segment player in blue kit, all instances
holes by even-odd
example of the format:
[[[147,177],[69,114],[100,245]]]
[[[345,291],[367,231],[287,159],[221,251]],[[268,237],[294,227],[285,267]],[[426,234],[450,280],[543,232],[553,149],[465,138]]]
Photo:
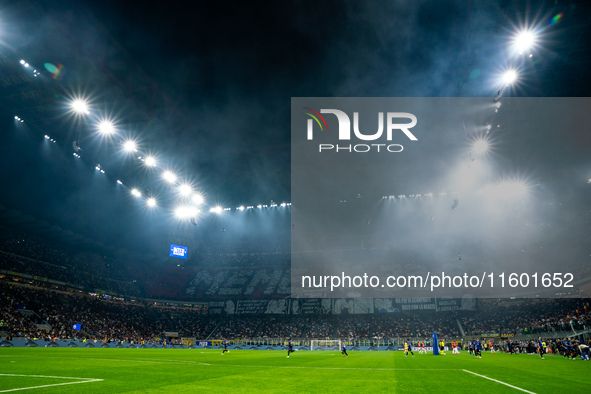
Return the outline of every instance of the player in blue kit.
[[[222,354],[223,356],[225,352],[228,352],[229,354],[229,350],[227,348],[228,344],[228,340],[225,338],[224,337],[223,346],[223,350]]]
[[[291,338],[289,338],[288,343],[288,351],[287,358],[289,358],[290,353],[294,352]]]
[[[564,339],[561,341],[563,348],[564,353],[563,358],[570,358],[575,359],[575,357],[571,340],[566,338],[562,338]]]
[[[405,356],[406,358],[409,352],[413,355],[411,356],[414,357],[414,354],[412,350],[412,345],[409,339],[405,343]]]
[[[343,341],[341,345],[341,347],[342,351],[341,349],[342,354],[348,358],[349,358],[349,354],[348,356],[346,349],[346,345],[344,341]]]
[[[474,350],[476,358],[481,358],[482,343],[479,339],[472,342],[474,342]]]

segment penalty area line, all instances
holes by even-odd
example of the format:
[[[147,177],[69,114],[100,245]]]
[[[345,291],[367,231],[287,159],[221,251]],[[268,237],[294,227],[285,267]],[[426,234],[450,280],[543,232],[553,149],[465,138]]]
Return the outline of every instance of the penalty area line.
[[[67,385],[76,384],[98,382],[103,381],[103,379],[88,378],[68,377],[53,376],[35,375],[9,374],[0,374],[0,376],[17,377],[30,377],[39,378],[62,379],[71,379],[79,381],[51,384],[43,385],[27,387],[10,389],[4,390],[0,390],[0,393],[7,392],[19,391],[33,389],[50,387]]]
[[[507,386],[524,392],[532,394],[537,394],[535,393],[521,388],[492,378],[463,369],[462,370],[462,371],[481,377],[490,380]]]

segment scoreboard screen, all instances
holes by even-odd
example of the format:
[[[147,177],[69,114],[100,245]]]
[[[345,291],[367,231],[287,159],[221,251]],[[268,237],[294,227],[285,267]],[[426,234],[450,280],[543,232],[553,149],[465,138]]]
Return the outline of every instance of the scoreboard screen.
[[[173,257],[187,259],[188,249],[188,247],[170,244],[170,257]]]

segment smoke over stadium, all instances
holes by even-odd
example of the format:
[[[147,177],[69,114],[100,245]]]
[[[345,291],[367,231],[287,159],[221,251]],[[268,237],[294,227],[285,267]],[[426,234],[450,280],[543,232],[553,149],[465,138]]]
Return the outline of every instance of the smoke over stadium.
[[[0,391],[32,389],[113,392],[140,391],[330,391],[335,389],[439,392],[442,386],[488,384],[489,391],[516,390],[539,393],[566,385],[583,388],[583,378],[562,382],[561,376],[586,376],[579,362],[566,364],[566,359],[589,360],[591,269],[591,164],[589,158],[589,26],[591,7],[584,1],[321,1],[187,3],[57,2],[27,0],[0,4],[0,164]]]

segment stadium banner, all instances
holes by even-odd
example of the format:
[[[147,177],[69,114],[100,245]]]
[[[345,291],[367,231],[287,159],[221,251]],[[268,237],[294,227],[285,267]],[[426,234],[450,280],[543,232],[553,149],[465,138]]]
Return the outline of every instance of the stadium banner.
[[[354,314],[354,310],[355,306],[354,299],[350,298],[346,299],[338,298],[340,299],[334,299],[333,302],[333,314]]]
[[[196,346],[205,347],[210,347],[212,346],[212,342],[210,341],[197,341],[196,344]]]
[[[267,307],[270,301],[268,300],[238,300],[235,313],[238,314],[263,314],[267,312]]]
[[[400,309],[395,306],[392,299],[388,298],[378,298],[374,299],[374,311],[377,313],[385,313],[400,312]]]
[[[397,298],[394,300],[397,307],[401,312],[416,311],[436,311],[437,309],[436,304],[434,299],[430,298],[424,298],[419,297],[415,298]]]
[[[389,313],[406,312],[453,312],[462,310],[473,311],[477,310],[476,300],[471,300],[467,303],[464,299],[450,298],[440,300],[435,298],[416,297],[414,298],[344,298],[334,299],[322,298],[264,299],[238,300],[212,301],[208,303],[208,313],[213,315],[220,314],[289,314],[293,315],[306,314],[331,314],[340,315]]]
[[[279,300],[275,299],[269,301],[266,307],[265,313],[268,314],[288,314],[289,312],[288,305],[288,301],[285,299],[281,299]]]
[[[369,298],[360,298],[358,299],[354,299],[355,303],[355,314],[369,314],[374,313],[374,304],[373,299]]]
[[[436,309],[439,312],[453,312],[457,311],[462,310],[462,300],[457,298],[444,298],[442,299],[435,299]],[[474,309],[469,309],[472,310]]]
[[[332,300],[328,299],[312,298],[306,298],[302,299],[291,299],[290,314],[332,314]]]
[[[208,303],[208,314],[219,314],[223,313],[225,304],[225,302],[221,301],[212,301]]]
[[[574,296],[590,281],[584,260],[589,255],[575,242],[588,231],[584,220],[573,220],[564,228],[563,217],[579,217],[586,207],[578,192],[563,193],[568,187],[560,174],[578,173],[588,158],[580,138],[566,138],[556,130],[584,130],[591,121],[590,98],[502,97],[502,103],[491,98],[443,97],[422,98],[414,97],[291,97],[291,298],[326,298],[342,300],[332,307],[335,314],[356,313],[346,300],[364,298],[451,298],[464,300],[459,304],[449,300],[441,303],[402,304],[403,310],[471,310],[470,299],[481,298]],[[537,135],[535,139],[523,138],[500,142],[500,134],[519,129],[521,135]],[[517,157],[522,162],[540,163],[535,169],[518,170]],[[547,161],[549,148],[561,160]],[[579,180],[577,188],[589,184],[586,177]],[[502,144],[504,161],[495,154]],[[542,214],[547,222],[535,226]],[[389,309],[389,305],[381,305],[380,311]]]

